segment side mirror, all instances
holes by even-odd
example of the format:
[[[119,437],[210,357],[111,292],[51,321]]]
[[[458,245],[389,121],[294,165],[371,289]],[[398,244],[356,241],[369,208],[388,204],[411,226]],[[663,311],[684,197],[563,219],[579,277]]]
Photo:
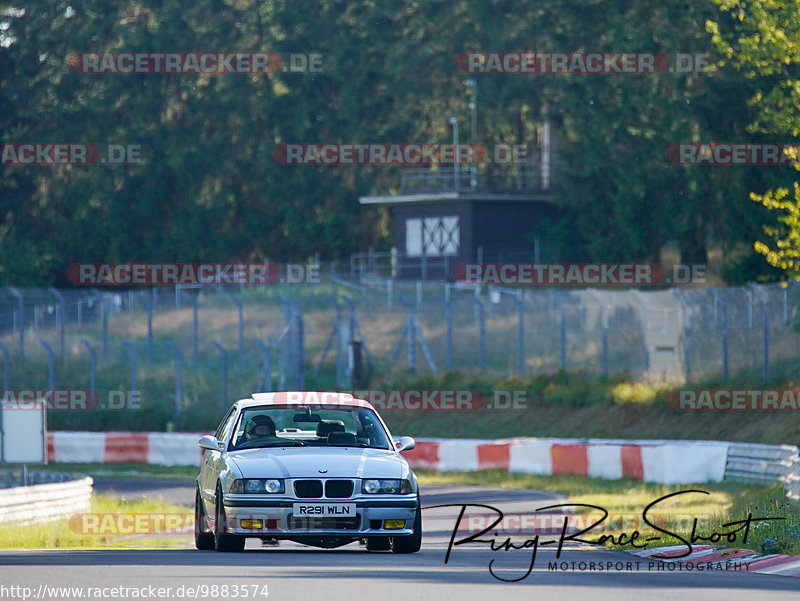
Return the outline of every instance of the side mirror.
[[[394,441],[397,449],[400,452],[411,450],[415,448],[415,442],[414,438],[407,436],[403,436],[398,440]]]
[[[199,439],[198,444],[199,447],[204,449],[217,451],[221,450],[219,441],[215,437],[211,435],[204,435]]]

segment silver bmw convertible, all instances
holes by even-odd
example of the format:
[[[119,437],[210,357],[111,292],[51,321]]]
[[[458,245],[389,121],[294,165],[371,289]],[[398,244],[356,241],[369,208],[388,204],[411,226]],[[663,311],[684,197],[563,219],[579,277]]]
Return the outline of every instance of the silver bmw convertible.
[[[413,437],[393,439],[386,425],[370,403],[342,393],[281,392],[255,394],[234,404],[220,424],[215,434],[201,437],[198,444],[205,450],[197,483],[195,507],[195,547],[220,551],[242,551],[247,538],[258,538],[270,545],[284,539],[321,548],[334,548],[361,540],[369,551],[391,550],[396,553],[412,553],[420,550],[422,534],[420,500],[416,476],[400,453],[414,448]]]

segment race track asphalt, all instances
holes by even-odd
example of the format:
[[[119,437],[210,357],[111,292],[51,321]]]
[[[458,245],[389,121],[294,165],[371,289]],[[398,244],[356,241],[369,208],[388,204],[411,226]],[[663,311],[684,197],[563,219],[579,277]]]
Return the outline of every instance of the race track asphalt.
[[[423,549],[417,554],[397,555],[390,552],[370,553],[357,543],[333,550],[322,550],[282,541],[278,547],[262,547],[259,540],[249,540],[244,553],[222,553],[194,550],[190,536],[185,536],[179,549],[76,551],[0,551],[0,598],[63,599],[86,598],[150,598],[179,599],[264,599],[266,591],[272,600],[351,600],[418,599],[426,601],[499,601],[508,599],[587,600],[662,599],[712,600],[753,599],[800,599],[800,578],[727,571],[667,571],[662,563],[638,558],[624,552],[567,543],[558,559],[555,545],[539,547],[533,569],[525,576],[531,562],[531,548],[493,552],[489,545],[476,543],[454,546],[447,564],[445,558],[461,504],[487,504],[506,512],[527,512],[564,499],[550,493],[469,487],[433,486],[422,489],[422,506],[453,504],[458,506],[423,510]],[[95,490],[127,497],[160,496],[174,502],[190,505],[194,496],[192,481],[114,481],[97,479]],[[497,576],[508,580],[522,578],[518,583],[502,582],[490,573],[489,564]],[[544,534],[541,541],[558,537]],[[520,544],[526,536],[513,539]],[[598,571],[600,564],[611,568]],[[466,535],[458,532],[455,541]]]

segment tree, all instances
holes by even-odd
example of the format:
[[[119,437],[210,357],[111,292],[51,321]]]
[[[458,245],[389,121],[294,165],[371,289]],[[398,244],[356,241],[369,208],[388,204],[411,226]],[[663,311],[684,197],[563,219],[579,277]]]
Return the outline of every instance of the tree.
[[[720,52],[749,80],[757,82],[757,86],[749,101],[756,110],[755,119],[749,124],[748,131],[752,133],[774,134],[796,138],[800,135],[800,80],[797,75],[800,64],[800,22],[797,18],[800,7],[799,1],[756,0],[749,2],[736,2],[732,0],[713,0],[728,17],[724,23],[709,20],[706,26]],[[784,270],[789,277],[800,280],[800,184],[795,180],[790,186],[779,186],[761,194],[751,193],[751,199],[778,213],[778,225],[764,225],[763,232],[775,245],[771,247],[767,241],[757,240],[754,244],[755,250],[764,256],[769,264]],[[795,167],[800,169],[796,148],[787,150],[795,160]]]

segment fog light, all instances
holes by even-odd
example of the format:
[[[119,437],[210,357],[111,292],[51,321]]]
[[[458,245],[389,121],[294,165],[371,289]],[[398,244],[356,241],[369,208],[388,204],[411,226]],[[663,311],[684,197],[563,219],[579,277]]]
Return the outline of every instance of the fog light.
[[[241,519],[240,522],[242,529],[262,529],[262,520],[258,519]]]
[[[405,527],[405,520],[384,520],[384,529],[401,529]]]

